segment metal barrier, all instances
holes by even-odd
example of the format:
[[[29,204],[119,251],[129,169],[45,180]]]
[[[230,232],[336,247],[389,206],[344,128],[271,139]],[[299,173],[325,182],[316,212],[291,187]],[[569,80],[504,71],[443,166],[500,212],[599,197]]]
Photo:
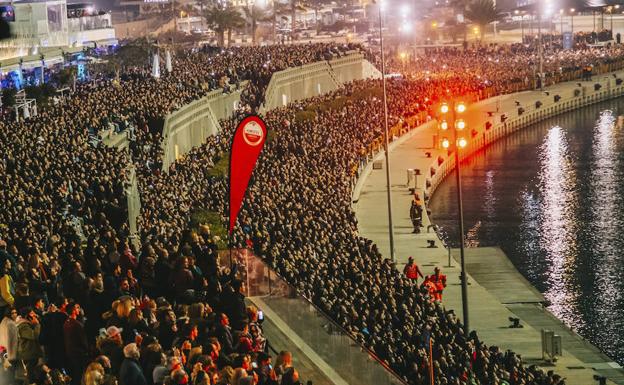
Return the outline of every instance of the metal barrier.
[[[240,265],[240,277],[246,285],[245,295],[252,299],[258,297],[274,312],[303,340],[348,383],[356,383],[362,385],[407,385],[408,383],[395,372],[371,350],[364,346],[363,341],[357,339],[318,307],[315,303],[289,284],[262,260],[247,249],[233,250],[233,260]],[[221,255],[222,263],[226,263],[225,258],[230,258],[225,253]]]

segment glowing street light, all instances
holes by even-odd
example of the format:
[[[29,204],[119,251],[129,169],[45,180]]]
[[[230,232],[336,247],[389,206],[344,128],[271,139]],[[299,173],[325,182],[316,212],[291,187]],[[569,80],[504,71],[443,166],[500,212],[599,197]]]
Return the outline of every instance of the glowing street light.
[[[459,235],[460,241],[461,287],[463,318],[463,324],[465,335],[469,334],[469,317],[467,287],[467,280],[465,267],[464,236],[463,209],[461,186],[461,164],[459,155],[459,151],[467,146],[468,142],[467,139],[458,135],[459,132],[467,129],[467,124],[465,120],[457,116],[462,115],[467,111],[465,102],[452,102],[451,104],[444,102],[440,106],[440,114],[444,116],[439,122],[439,129],[446,131],[449,127],[453,127],[454,141],[454,153],[456,170],[457,190],[457,196],[459,216]],[[447,137],[443,137],[440,144],[444,149],[449,150],[451,147],[451,142]],[[450,114],[450,120],[446,121]]]

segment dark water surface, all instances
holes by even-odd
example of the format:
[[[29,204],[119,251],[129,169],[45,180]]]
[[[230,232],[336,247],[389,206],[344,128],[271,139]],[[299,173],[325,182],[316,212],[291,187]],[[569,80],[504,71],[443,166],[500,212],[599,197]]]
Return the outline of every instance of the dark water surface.
[[[613,126],[619,114],[624,114],[624,99],[599,104],[547,120],[501,140],[462,164],[462,184],[467,244],[474,246],[501,246],[518,269],[551,303],[549,310],[580,334],[621,364],[624,363],[624,129]],[[453,246],[458,244],[456,188],[454,173],[438,188],[431,202],[434,223],[440,225]]]

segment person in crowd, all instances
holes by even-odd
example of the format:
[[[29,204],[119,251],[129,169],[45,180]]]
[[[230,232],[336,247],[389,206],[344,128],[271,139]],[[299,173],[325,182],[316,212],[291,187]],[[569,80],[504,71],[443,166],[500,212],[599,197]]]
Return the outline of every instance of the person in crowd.
[[[98,351],[109,359],[110,363],[111,373],[116,376],[119,375],[119,371],[124,357],[123,352],[123,342],[121,334],[123,330],[114,326],[110,326],[105,330],[104,335],[99,338],[96,344]]]
[[[72,385],[80,385],[81,378],[88,363],[89,351],[89,347],[83,324],[78,318],[82,318],[80,304],[72,302],[66,306],[65,310],[67,314],[67,318],[63,326],[64,344],[66,355],[68,361],[66,365],[69,370],[69,374],[72,379]]]
[[[20,378],[25,381],[34,381],[36,373],[35,370],[38,364],[39,360],[44,356],[40,345],[38,341],[41,328],[37,315],[32,308],[26,307],[20,311],[20,317],[17,322],[17,335],[18,339],[17,350],[17,359],[20,365],[16,369],[16,378]]]
[[[52,303],[48,306],[47,312],[41,317],[41,332],[39,337],[39,341],[43,347],[48,367],[52,369],[63,369],[67,364],[67,359],[65,351],[64,326],[67,319],[67,314],[59,309],[56,304]],[[61,299],[61,303],[65,302]]]
[[[121,365],[119,376],[119,385],[147,385],[147,382],[138,361],[140,357],[140,353],[136,343],[130,343],[123,348],[124,359]]]
[[[10,259],[6,258],[4,260],[0,260],[0,311],[3,315],[6,311],[6,310],[14,306],[15,297],[15,287],[13,279],[11,275],[11,263]]]
[[[83,377],[84,381],[84,385],[103,385],[105,378],[105,372],[103,366],[99,363],[93,362],[88,365],[86,369]]]
[[[0,321],[0,347],[6,356],[6,360],[9,360],[7,366],[10,365],[9,369],[11,375],[14,375],[15,367],[17,362],[18,342],[18,331],[17,327],[18,313],[16,309],[10,307],[5,309],[5,313],[1,323]]]

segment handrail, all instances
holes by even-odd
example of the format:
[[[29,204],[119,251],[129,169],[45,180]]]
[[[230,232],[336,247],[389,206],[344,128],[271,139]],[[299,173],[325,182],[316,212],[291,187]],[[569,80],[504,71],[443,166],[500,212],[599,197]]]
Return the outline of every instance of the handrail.
[[[269,272],[269,283],[271,280],[270,273],[272,272],[276,277],[280,279],[288,285],[288,287],[292,288],[298,297],[302,298],[327,320],[335,327],[337,328],[353,342],[365,351],[372,359],[378,363],[398,381],[404,385],[409,385],[409,383],[405,380],[371,350],[362,343],[354,338],[343,326],[334,321],[334,319],[317,306],[313,301],[304,295],[296,288],[290,284],[287,280],[268,265],[266,263],[261,257],[256,258],[266,267]],[[269,288],[269,296],[271,293],[271,285]],[[251,255],[256,255],[252,251]]]
[[[364,350],[377,362],[386,370],[400,382],[405,385],[409,385],[407,381],[406,381],[401,377],[387,364],[382,360],[371,350],[362,343],[356,340],[346,329],[336,322],[334,321],[332,317],[327,314],[309,299],[301,294],[297,292],[297,289],[295,289],[298,295],[304,299],[312,306],[321,314],[332,323],[332,325],[337,327],[347,336],[354,342],[360,346]]]

